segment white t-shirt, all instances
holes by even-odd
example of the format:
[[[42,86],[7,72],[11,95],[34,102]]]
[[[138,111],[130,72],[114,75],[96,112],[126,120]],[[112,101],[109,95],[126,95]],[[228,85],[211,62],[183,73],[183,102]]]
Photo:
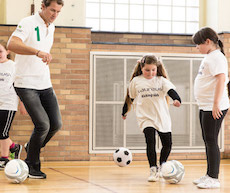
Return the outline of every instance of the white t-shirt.
[[[42,59],[34,55],[24,55],[16,54],[15,60],[16,68],[15,87],[27,88],[36,89],[40,90],[45,89],[52,87],[50,76],[50,72],[49,67],[46,63],[42,62]],[[21,20],[18,25],[16,29],[13,33],[11,37],[15,36],[19,38],[27,45],[36,49],[49,53],[51,48],[53,44],[54,34],[55,27],[52,23],[47,27],[44,21],[40,16],[38,12],[35,15],[27,17]]]
[[[0,110],[8,110],[17,111],[18,103],[18,98],[13,86],[15,71],[15,63],[11,60],[6,61],[8,62],[0,63]]]
[[[225,110],[229,108],[229,100],[228,96],[227,83],[229,82],[228,73],[228,65],[226,57],[223,54],[220,50],[215,50],[206,55],[204,59],[202,61],[197,75],[195,79],[194,88],[194,92],[195,98],[199,106],[199,109],[206,111],[212,111],[214,101],[214,97],[216,85],[216,75],[223,73],[225,74],[225,85],[224,90],[219,106],[221,110]]]
[[[142,131],[147,127],[153,127],[161,132],[171,132],[171,120],[170,116],[167,102],[165,97],[170,89],[175,89],[175,86],[168,80],[161,76],[156,76],[151,79],[147,79],[142,75],[133,78],[131,82],[129,88],[129,93],[131,98],[135,99],[133,102],[136,115],[139,126]]]

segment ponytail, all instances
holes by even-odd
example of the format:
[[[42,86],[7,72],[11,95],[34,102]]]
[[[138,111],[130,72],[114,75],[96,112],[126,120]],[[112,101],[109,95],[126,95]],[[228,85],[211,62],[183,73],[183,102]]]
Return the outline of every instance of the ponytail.
[[[224,49],[223,47],[224,47],[222,42],[219,38],[218,41],[218,45],[220,49],[220,50],[225,56]]]

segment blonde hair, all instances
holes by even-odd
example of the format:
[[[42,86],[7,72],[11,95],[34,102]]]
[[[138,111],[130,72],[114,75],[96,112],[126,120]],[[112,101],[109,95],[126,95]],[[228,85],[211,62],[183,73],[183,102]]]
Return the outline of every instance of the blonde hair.
[[[138,60],[131,77],[130,82],[131,82],[134,77],[139,76],[142,74],[142,70],[141,70],[145,65],[149,65],[153,64],[157,66],[157,76],[163,76],[163,77],[168,79],[167,71],[166,70],[162,62],[158,60],[157,59],[154,55],[146,55],[140,60]],[[132,101],[129,95],[129,89],[127,89],[127,94],[125,99],[126,105],[127,103],[128,111],[126,113],[130,111],[132,103]],[[169,103],[169,99],[167,95],[166,98],[168,105]]]
[[[5,48],[6,52],[8,50],[7,47],[7,42],[6,42],[2,40],[0,40],[0,45],[1,45]],[[7,59],[11,59],[11,55],[9,53],[7,56]]]

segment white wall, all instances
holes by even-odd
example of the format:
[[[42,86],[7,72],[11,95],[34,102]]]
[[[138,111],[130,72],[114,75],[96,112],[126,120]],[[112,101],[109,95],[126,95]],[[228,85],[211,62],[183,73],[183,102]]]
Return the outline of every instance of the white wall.
[[[64,0],[64,7],[63,7],[61,12],[55,22],[56,27],[57,26],[73,26],[84,27],[85,25],[85,0]],[[33,2],[33,0],[6,0],[6,23],[9,24],[18,24],[19,21],[23,18],[30,15],[30,9],[31,5]],[[35,7],[35,11],[39,11],[41,8],[41,0],[34,0]]]

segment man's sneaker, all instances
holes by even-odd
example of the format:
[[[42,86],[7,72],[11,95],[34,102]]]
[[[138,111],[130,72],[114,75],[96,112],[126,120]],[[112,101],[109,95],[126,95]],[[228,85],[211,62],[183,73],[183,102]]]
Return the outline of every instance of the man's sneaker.
[[[42,172],[39,170],[35,170],[34,167],[30,166],[29,167],[29,178],[36,179],[45,179],[46,178],[46,174]]]
[[[203,189],[209,189],[220,188],[220,183],[218,179],[214,178],[212,178],[208,176],[204,181],[204,182],[198,184],[197,187]]]
[[[200,177],[200,178],[193,181],[194,184],[196,185],[204,182],[208,177],[208,175],[207,175]]]
[[[9,159],[5,158],[0,158],[0,170],[4,169],[6,165],[9,161]]]
[[[163,178],[162,171],[162,166],[161,164],[158,168],[158,176],[161,178]]]
[[[150,176],[148,178],[149,183],[150,182],[154,182],[158,181],[159,178],[158,175],[157,167],[155,166],[154,166],[150,168]]]
[[[20,155],[22,150],[22,145],[18,144],[15,144],[14,148],[10,148],[11,155],[9,156],[13,159],[20,159]]]

